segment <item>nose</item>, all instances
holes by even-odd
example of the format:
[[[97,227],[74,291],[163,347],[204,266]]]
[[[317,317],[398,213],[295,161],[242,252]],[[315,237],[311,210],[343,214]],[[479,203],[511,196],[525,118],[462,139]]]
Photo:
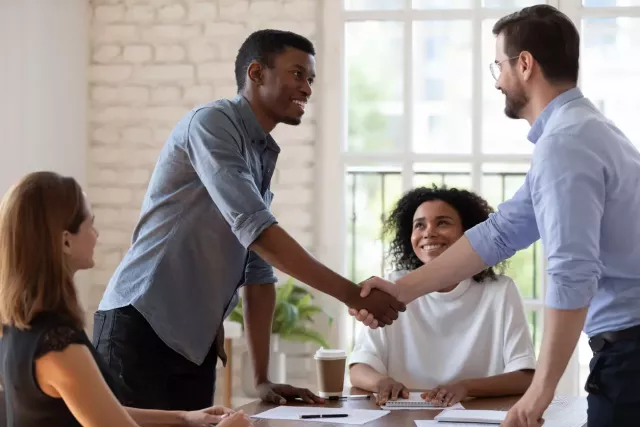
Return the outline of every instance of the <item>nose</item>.
[[[310,97],[313,91],[311,85],[308,80],[305,80],[300,89],[300,90],[307,98]]]
[[[436,234],[437,227],[433,224],[428,224],[424,229],[424,236],[427,237],[432,237],[436,236],[437,232]]]
[[[495,89],[500,90],[501,90],[500,83],[499,85],[499,80],[500,79],[496,80],[494,85]]]

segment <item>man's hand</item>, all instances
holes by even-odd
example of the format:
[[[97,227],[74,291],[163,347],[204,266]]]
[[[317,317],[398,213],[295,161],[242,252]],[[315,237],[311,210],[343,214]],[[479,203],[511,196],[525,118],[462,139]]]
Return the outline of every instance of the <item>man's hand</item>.
[[[399,288],[396,284],[392,282],[376,276],[374,276],[358,284],[361,288],[361,297],[365,297],[369,295],[373,289],[378,289],[385,292],[399,300]]]
[[[405,305],[401,303],[393,296],[377,289],[372,289],[365,298],[358,295],[347,302],[348,307],[357,311],[365,310],[375,318],[380,326],[384,326],[392,324],[398,317],[398,312],[407,310]]]
[[[213,424],[217,424],[231,415],[236,413],[233,410],[222,406],[215,406],[201,410],[184,412],[182,416],[185,426],[192,427],[207,427]]]
[[[372,293],[376,288],[392,296],[398,300],[398,287],[392,282],[374,276],[360,283],[361,290],[360,295],[362,297],[366,297]],[[359,309],[352,307],[349,310],[349,314],[355,317],[356,319],[372,329],[375,329],[379,326],[386,326],[380,323],[381,318],[377,318],[365,308]],[[406,308],[403,303],[403,309],[399,311],[404,311]]]
[[[535,388],[530,388],[523,396],[508,412],[506,417],[501,426],[506,427],[541,427],[544,421],[542,417],[544,412],[551,402],[553,398],[553,389],[539,391]]]
[[[380,379],[376,385],[377,399],[377,405],[384,405],[389,400],[395,401],[400,397],[405,399],[409,397],[409,391],[403,384],[398,382],[390,377],[385,377]]]
[[[286,384],[275,384],[268,381],[257,386],[258,393],[262,401],[282,405],[287,404],[287,401],[292,401],[298,398],[302,399],[305,403],[314,404],[320,404],[325,403],[324,399],[314,394],[308,389],[299,388]]]
[[[443,407],[451,406],[459,402],[468,396],[468,389],[462,381],[438,386],[435,388],[421,394],[421,396],[425,401],[429,401],[439,406],[445,406]]]

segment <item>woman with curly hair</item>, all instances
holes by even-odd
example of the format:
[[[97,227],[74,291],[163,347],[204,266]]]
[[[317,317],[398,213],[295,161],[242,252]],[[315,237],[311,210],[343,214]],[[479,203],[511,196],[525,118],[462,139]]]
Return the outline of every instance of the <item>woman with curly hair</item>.
[[[442,291],[427,294],[407,305],[407,311],[391,325],[380,329],[362,328],[349,361],[351,382],[354,386],[378,393],[378,402],[382,404],[400,397],[408,398],[409,390],[425,391],[421,397],[438,405],[450,406],[468,397],[498,396],[523,394],[531,383],[535,366],[535,356],[521,298],[515,283],[508,277],[496,274],[494,268],[488,268],[478,274]],[[385,232],[392,235],[390,254],[394,268],[389,280],[393,281],[437,257],[462,236],[466,230],[487,219],[493,210],[484,199],[469,191],[434,187],[417,188],[406,193],[398,202],[385,224]]]

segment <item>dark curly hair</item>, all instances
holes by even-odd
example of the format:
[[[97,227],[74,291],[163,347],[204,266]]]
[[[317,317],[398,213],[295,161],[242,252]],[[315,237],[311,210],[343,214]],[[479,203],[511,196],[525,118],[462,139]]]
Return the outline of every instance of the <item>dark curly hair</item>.
[[[455,209],[461,218],[463,231],[465,231],[486,220],[494,210],[483,198],[472,192],[455,188],[439,187],[435,185],[431,188],[419,187],[409,191],[400,198],[384,224],[384,233],[393,237],[390,244],[389,254],[394,268],[398,270],[415,270],[424,264],[416,255],[411,244],[411,237],[413,229],[413,218],[416,210],[423,202],[438,200],[445,202]],[[490,267],[472,277],[478,282],[482,282],[485,278],[496,279],[496,270]],[[495,267],[501,274],[506,264],[502,263]]]

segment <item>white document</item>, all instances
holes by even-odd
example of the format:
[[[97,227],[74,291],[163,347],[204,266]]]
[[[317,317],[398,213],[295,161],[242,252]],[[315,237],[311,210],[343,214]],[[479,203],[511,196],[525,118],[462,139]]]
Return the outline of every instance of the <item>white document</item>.
[[[461,403],[457,403],[449,407],[427,406],[391,406],[385,405],[381,406],[382,409],[387,410],[440,410],[461,409],[465,409]]]
[[[447,422],[440,422],[433,420],[416,420],[415,422],[417,427],[495,427],[495,424],[477,423],[469,423]]]
[[[585,397],[578,398],[561,396],[556,396],[548,408],[543,415],[544,421],[544,427],[583,427],[587,421],[587,402]],[[467,422],[456,422],[432,420],[415,421],[417,427],[496,427],[496,422],[471,423]],[[467,410],[458,412],[500,412],[507,413],[502,411],[475,411]],[[446,413],[444,412],[436,417],[437,419],[448,418]]]
[[[459,422],[475,423],[500,424],[505,418],[508,412],[506,411],[482,410],[447,410],[437,415],[435,418],[438,422]]]
[[[442,407],[430,402],[425,401],[421,396],[422,392],[410,392],[409,399],[399,398],[396,400],[389,400],[386,404],[380,407],[386,410],[432,410],[455,409],[465,409],[462,405],[458,403],[449,407]]]
[[[556,396],[543,415],[545,427],[583,427],[587,421],[587,401],[585,397],[576,398],[574,397]]]
[[[343,408],[329,408],[305,406],[280,406],[252,416],[252,418],[266,419],[289,420],[319,422],[358,425],[362,425],[380,418],[388,414],[390,411],[380,410],[355,409]],[[338,418],[326,418],[300,419],[300,415],[326,415],[328,414],[348,414],[348,417]]]

